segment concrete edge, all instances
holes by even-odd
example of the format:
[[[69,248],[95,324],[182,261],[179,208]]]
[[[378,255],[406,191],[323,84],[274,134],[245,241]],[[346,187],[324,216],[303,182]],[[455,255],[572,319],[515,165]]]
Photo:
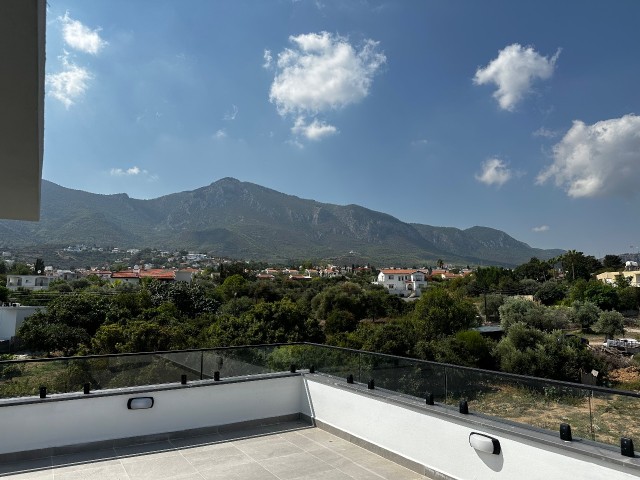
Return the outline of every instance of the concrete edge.
[[[0,408],[52,402],[84,400],[102,397],[130,395],[163,391],[226,385],[237,383],[241,383],[268,380],[276,378],[283,378],[302,375],[305,371],[299,371],[294,373],[288,372],[279,372],[222,378],[217,381],[211,379],[193,380],[184,385],[180,383],[171,383],[155,385],[135,386],[101,390],[95,390],[86,395],[81,392],[59,393],[51,394],[43,399],[36,396],[0,399]]]

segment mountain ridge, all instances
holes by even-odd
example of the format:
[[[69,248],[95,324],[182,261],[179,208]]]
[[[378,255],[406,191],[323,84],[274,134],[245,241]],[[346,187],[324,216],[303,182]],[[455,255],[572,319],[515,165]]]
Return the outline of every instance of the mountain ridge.
[[[511,266],[526,262],[530,257],[549,258],[559,255],[563,250],[546,250],[533,248],[502,231],[487,227],[477,226],[462,230],[454,227],[438,227],[415,223],[405,223],[389,214],[353,204],[342,206],[294,196],[252,183],[226,177],[194,190],[173,193],[152,199],[136,199],[122,193],[107,195],[66,188],[46,180],[42,181],[41,222],[0,221],[0,245],[37,244],[87,244],[186,249],[211,252],[217,256],[282,262],[298,259],[313,259],[358,263],[419,265],[433,263],[440,258],[450,263],[491,264]]]

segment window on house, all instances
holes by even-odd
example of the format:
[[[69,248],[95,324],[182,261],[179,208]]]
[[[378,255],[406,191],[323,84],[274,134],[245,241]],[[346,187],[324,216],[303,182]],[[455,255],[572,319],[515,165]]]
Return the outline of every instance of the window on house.
[[[388,278],[389,280],[393,280],[394,279],[394,275],[389,275]]]

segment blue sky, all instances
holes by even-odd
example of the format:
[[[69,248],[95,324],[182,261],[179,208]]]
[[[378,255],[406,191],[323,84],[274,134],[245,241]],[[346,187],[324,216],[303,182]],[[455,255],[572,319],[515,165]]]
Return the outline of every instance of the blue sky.
[[[640,3],[635,0],[568,2],[495,0],[469,1],[197,0],[182,1],[50,0],[48,6],[44,178],[67,187],[105,194],[124,192],[135,198],[149,198],[202,187],[228,175],[293,195],[336,204],[357,204],[393,215],[403,221],[462,228],[480,225],[500,229],[535,247],[577,249],[600,257],[608,253],[637,252],[640,245],[638,205],[640,186],[640,63],[638,59]]]

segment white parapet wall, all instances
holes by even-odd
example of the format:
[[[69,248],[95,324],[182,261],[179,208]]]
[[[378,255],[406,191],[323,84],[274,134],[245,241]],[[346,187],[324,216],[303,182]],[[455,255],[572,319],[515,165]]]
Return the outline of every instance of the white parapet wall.
[[[208,383],[200,386],[192,385],[170,389],[147,391],[143,389],[125,389],[109,392],[102,391],[87,395],[56,396],[34,403],[0,402],[0,423],[2,434],[0,444],[0,454],[38,450],[127,438],[132,438],[157,434],[241,423],[255,420],[282,417],[309,411],[300,376],[286,376],[252,381]],[[127,406],[128,400],[136,397],[154,397],[153,408],[140,410],[129,410]]]
[[[534,434],[527,436],[525,428],[506,426],[502,429],[483,428],[464,418],[456,419],[456,415],[442,415],[437,413],[438,408],[409,408],[391,400],[387,401],[381,396],[350,388],[341,382],[331,382],[308,375],[305,380],[316,421],[353,437],[351,441],[364,440],[368,448],[392,453],[426,467],[425,472],[436,478],[487,480],[580,479],[607,480],[637,478],[640,472],[638,459],[625,457],[603,448],[598,459],[598,448],[584,446],[585,453],[580,452],[580,447],[571,442],[572,448],[548,434],[549,439],[541,440]],[[469,436],[473,431],[500,440],[501,454],[479,452],[470,446]],[[606,461],[607,457],[614,457],[614,461]],[[545,433],[537,433],[538,437],[544,437]]]
[[[131,440],[137,442],[152,441],[165,434],[199,433],[210,428],[241,425],[268,419],[281,419],[301,415],[315,420],[317,425],[435,479],[513,480],[554,479],[630,479],[640,477],[640,459],[624,457],[613,448],[584,441],[562,442],[557,436],[474,415],[462,415],[443,406],[427,406],[418,399],[400,396],[377,389],[370,392],[364,385],[348,385],[344,380],[324,375],[284,373],[226,379],[220,382],[208,381],[193,382],[187,385],[169,385],[61,395],[41,400],[37,398],[0,400],[0,461],[61,453],[87,448],[108,447],[110,443]],[[477,450],[470,445],[469,436],[473,432],[489,436],[501,443],[498,455]],[[130,411],[127,406],[130,399],[153,396],[153,408]]]

